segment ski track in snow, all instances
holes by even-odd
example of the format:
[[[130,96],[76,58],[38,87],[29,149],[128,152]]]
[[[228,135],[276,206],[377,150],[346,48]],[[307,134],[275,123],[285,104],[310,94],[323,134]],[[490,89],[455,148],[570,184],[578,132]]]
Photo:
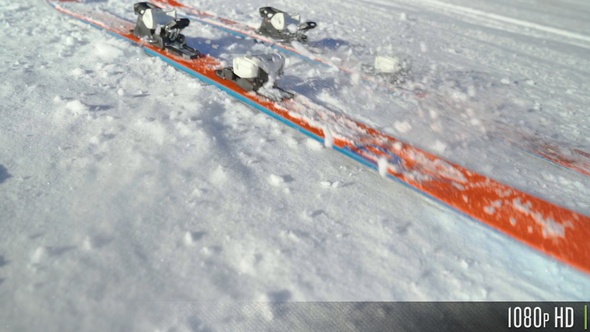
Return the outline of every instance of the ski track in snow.
[[[9,331],[118,330],[241,330],[272,320],[295,319],[265,307],[263,302],[312,301],[586,300],[590,294],[590,278],[471,220],[457,214],[372,171],[226,96],[223,92],[192,79],[124,42],[59,14],[40,1],[26,0],[18,3],[0,0],[3,47],[0,51],[0,72],[6,83],[0,89],[0,323]],[[504,140],[501,135],[525,135],[571,143],[589,152],[588,121],[585,111],[590,67],[583,48],[572,44],[563,50],[560,42],[542,36],[570,31],[568,44],[577,38],[563,17],[556,15],[556,31],[538,31],[536,14],[514,23],[509,16],[440,1],[403,2],[365,1],[322,2],[279,1],[272,6],[301,12],[306,18],[320,21],[317,31],[308,33],[313,40],[348,42],[333,53],[344,61],[366,60],[381,52],[412,54],[414,78],[433,95],[421,101],[391,95],[331,70],[292,59],[281,83],[325,107],[348,114],[446,158],[584,214],[590,214],[588,178],[539,160]],[[233,53],[248,53],[250,44],[194,23],[185,31],[192,44],[230,61]],[[185,1],[255,27],[263,1],[251,1],[238,8],[230,1]],[[120,15],[132,17],[132,1],[99,2]],[[393,12],[372,11],[367,8],[384,8]],[[43,51],[29,53],[41,44]],[[578,3],[587,12],[589,4]]]
[[[449,12],[475,20],[478,24],[502,23],[501,27],[507,28],[511,26],[516,26],[524,28],[528,31],[535,30],[555,35],[555,37],[560,37],[568,39],[574,45],[586,48],[590,48],[590,36],[561,29],[550,26],[526,21],[492,13],[482,11],[466,7],[451,4],[435,0],[419,0],[413,4],[425,5],[434,8],[436,11]]]

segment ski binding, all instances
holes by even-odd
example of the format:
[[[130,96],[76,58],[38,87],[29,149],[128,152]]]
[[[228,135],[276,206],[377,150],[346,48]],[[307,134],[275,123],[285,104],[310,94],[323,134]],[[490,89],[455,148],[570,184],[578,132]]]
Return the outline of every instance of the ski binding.
[[[188,18],[176,18],[176,11],[172,10],[166,11],[148,2],[140,2],[134,4],[134,13],[138,16],[136,24],[132,32],[136,37],[146,40],[148,43],[169,51],[186,59],[192,59],[200,57],[200,52],[186,44],[185,36],[179,32],[191,24]]]
[[[291,15],[278,9],[271,7],[262,7],[258,10],[263,19],[260,26],[256,31],[257,33],[274,39],[283,42],[288,42],[297,41],[303,43],[307,42],[306,32],[316,27],[317,23],[309,21],[307,22],[300,22],[300,14]]]
[[[375,76],[383,77],[388,81],[394,83],[398,83],[402,82],[410,70],[411,66],[408,60],[392,56],[385,56],[379,55],[375,57],[374,65],[363,65],[361,69],[366,73]]]
[[[276,87],[275,82],[283,73],[283,69],[285,62],[285,58],[281,55],[277,53],[269,54],[247,55],[234,58],[232,62],[233,67],[227,67],[222,69],[216,70],[217,75],[224,79],[233,81],[245,91],[253,91],[271,100],[276,101],[292,98],[293,94],[280,88]]]

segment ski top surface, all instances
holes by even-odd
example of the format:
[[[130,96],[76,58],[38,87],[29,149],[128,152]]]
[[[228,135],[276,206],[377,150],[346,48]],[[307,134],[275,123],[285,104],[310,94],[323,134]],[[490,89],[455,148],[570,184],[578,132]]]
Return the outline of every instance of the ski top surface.
[[[432,199],[485,224],[580,270],[590,273],[590,217],[577,213],[496,181],[419,149],[342,114],[335,113],[301,96],[276,103],[253,93],[246,93],[233,82],[224,80],[216,75],[215,70],[222,66],[220,61],[210,56],[205,55],[198,59],[188,60],[144,42],[133,35],[130,31],[134,26],[132,22],[101,10],[91,3],[79,3],[74,0],[45,0],[57,10],[144,48],[145,52],[158,57],[170,65],[220,89],[244,103],[267,114],[355,160],[377,171],[383,176],[397,181]],[[129,17],[134,16],[131,7]]]
[[[212,13],[195,8],[175,0],[149,0],[158,6],[165,8],[173,8],[179,10],[181,14],[195,21],[220,29],[229,33],[235,35],[245,38],[251,38],[267,44],[276,49],[289,55],[300,57],[306,60],[337,68],[341,71],[353,75],[358,73],[354,70],[333,64],[331,61],[309,51],[304,46],[297,43],[292,44],[284,43],[280,43],[268,37],[258,34],[253,27],[226,18],[220,17]],[[524,146],[518,142],[511,142],[525,149],[526,149],[536,156],[560,166],[590,177],[590,153],[577,149],[568,149],[552,143],[538,144],[528,144]],[[369,81],[379,84],[383,83],[377,78],[365,73],[359,72],[358,74],[362,80]],[[427,92],[418,90],[413,94],[420,98],[425,96]],[[406,90],[396,91],[395,86],[390,86],[388,90],[396,92],[409,92]]]

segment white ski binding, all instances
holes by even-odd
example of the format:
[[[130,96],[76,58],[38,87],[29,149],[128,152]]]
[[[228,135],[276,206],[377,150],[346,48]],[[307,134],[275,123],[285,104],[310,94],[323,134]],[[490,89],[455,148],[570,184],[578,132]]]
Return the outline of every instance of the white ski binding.
[[[304,34],[318,25],[314,22],[301,22],[299,14],[292,15],[272,7],[263,7],[258,10],[263,19],[260,27],[256,31],[257,33],[274,39],[279,41],[286,42],[297,41],[303,43],[307,42],[307,36]]]
[[[234,58],[232,62],[233,67],[227,67],[216,71],[217,75],[224,79],[233,81],[246,92],[253,91],[270,99],[276,101],[291,98],[293,94],[277,87],[275,83],[283,73],[283,69],[285,62],[285,58],[281,55],[277,53],[267,54],[247,55]]]
[[[402,59],[397,57],[389,56],[385,56],[379,55],[375,57],[374,66],[364,66],[363,71],[373,75],[380,76],[385,78],[392,82],[401,82],[404,77],[410,69],[410,64],[408,60]]]
[[[186,45],[185,36],[179,32],[191,23],[187,18],[176,18],[176,10],[165,11],[148,2],[140,2],[134,4],[134,10],[136,15],[138,15],[136,25],[132,31],[136,37],[144,39],[149,43],[157,46],[162,49],[167,49],[178,55],[188,59],[199,58],[200,52],[190,46]]]

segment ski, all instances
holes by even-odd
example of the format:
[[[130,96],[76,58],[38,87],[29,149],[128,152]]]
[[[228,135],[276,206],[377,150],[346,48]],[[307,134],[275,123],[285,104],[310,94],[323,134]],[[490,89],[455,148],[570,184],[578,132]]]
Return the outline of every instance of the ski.
[[[346,115],[333,112],[300,95],[272,100],[262,95],[248,91],[235,80],[228,79],[218,71],[225,69],[221,61],[204,53],[192,59],[186,57],[158,41],[150,43],[149,36],[138,37],[133,32],[136,27],[133,22],[100,9],[100,4],[70,0],[46,0],[54,9],[143,48],[145,52],[192,76],[216,87],[245,104],[270,116],[335,150],[379,172],[382,176],[392,179],[413,189],[418,193],[510,236],[556,259],[588,273],[590,268],[590,217],[554,204],[445,160],[368,126]],[[176,25],[176,19],[169,14],[163,26],[178,27],[186,23]],[[238,75],[243,69],[231,67],[232,73]],[[250,59],[236,64],[241,65],[256,61]],[[174,45],[176,38],[167,40]],[[177,31],[172,31],[177,38]],[[162,31],[155,29],[161,35]]]
[[[149,0],[162,8],[171,8],[178,9],[181,15],[195,21],[221,30],[238,37],[251,39],[269,46],[287,55],[297,57],[310,62],[314,62],[328,67],[335,68],[349,75],[357,75],[361,80],[373,83],[377,86],[386,88],[391,92],[401,94],[410,93],[417,97],[423,97],[426,93],[419,89],[410,91],[395,84],[401,76],[405,75],[408,69],[408,65],[405,61],[389,56],[376,56],[375,60],[373,65],[363,65],[357,70],[337,64],[318,53],[312,51],[303,44],[307,41],[307,36],[303,33],[316,27],[316,22],[306,22],[294,24],[299,26],[296,32],[285,32],[273,30],[271,23],[273,17],[269,20],[265,18],[270,14],[281,13],[285,14],[284,20],[290,18],[288,14],[271,7],[263,7],[258,10],[263,19],[261,25],[258,29],[226,18],[220,17],[212,13],[191,7],[176,0]]]
[[[520,143],[525,148],[537,156],[543,159],[551,162],[561,167],[563,167],[586,176],[590,176],[590,153],[584,151],[580,149],[564,147],[554,143],[544,142],[540,140],[531,140],[531,141]]]
[[[562,169],[568,170],[584,176],[590,176],[590,153],[581,149],[564,144],[545,140],[540,137],[533,134],[519,133],[506,128],[499,130],[499,135],[495,135],[509,144],[517,147],[544,161],[546,161]]]

